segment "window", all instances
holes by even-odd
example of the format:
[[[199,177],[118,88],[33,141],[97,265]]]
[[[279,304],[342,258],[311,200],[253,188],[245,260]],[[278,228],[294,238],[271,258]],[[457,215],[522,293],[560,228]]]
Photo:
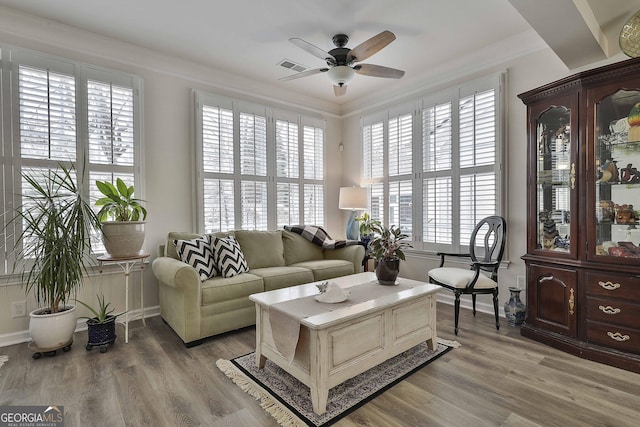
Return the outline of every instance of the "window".
[[[15,207],[22,205],[20,194],[30,189],[21,174],[25,172],[43,172],[57,170],[60,164],[76,166],[78,179],[85,179],[77,184],[94,200],[99,196],[94,180],[114,181],[118,176],[135,187],[138,198],[143,196],[140,165],[142,147],[139,122],[140,110],[140,81],[138,77],[21,49],[5,47],[3,51],[2,73],[10,78],[0,80],[1,106],[3,111],[11,111],[10,120],[2,121],[3,194],[15,197],[2,197],[3,212],[12,212]],[[20,233],[19,224],[12,224],[12,229],[2,236],[2,248],[14,247],[14,237]],[[6,252],[0,252],[2,266],[0,275],[10,272],[12,262]],[[95,235],[91,242],[98,253],[103,250],[99,236]],[[13,215],[6,215],[2,220],[2,227]]]
[[[264,230],[281,228],[285,225],[302,223],[324,225],[324,124],[322,119],[303,116],[287,111],[272,110],[266,106],[232,99],[220,96],[196,92],[196,142],[197,164],[200,177],[196,183],[198,190],[198,225],[205,232],[215,232],[236,229],[247,229]]]
[[[363,181],[369,190],[369,213],[387,225],[397,225],[412,238],[414,248],[429,250],[459,250],[467,246],[475,224],[483,217],[501,213],[501,127],[499,118],[502,106],[500,95],[502,75],[495,75],[438,93],[425,95],[422,99],[362,119]]]

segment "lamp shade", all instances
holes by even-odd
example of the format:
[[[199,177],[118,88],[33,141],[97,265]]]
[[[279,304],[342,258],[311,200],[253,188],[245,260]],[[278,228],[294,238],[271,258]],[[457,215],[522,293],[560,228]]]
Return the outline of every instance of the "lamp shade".
[[[367,200],[367,189],[362,187],[354,187],[344,187],[340,188],[339,199],[339,209],[343,209],[362,210],[367,209],[368,205]]]
[[[330,68],[327,73],[329,79],[333,85],[338,86],[342,86],[350,82],[354,76],[354,71],[351,67],[342,65],[343,66],[337,66]]]

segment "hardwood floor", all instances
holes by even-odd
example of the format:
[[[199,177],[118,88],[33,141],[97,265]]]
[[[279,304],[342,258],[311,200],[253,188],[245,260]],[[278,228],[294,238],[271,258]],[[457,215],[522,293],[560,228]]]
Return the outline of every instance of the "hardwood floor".
[[[455,349],[338,422],[338,426],[636,426],[640,418],[640,375],[575,357],[520,336],[518,328],[510,327],[503,318],[500,331],[496,331],[492,316],[480,313],[474,318],[469,310],[462,310],[459,337],[453,336],[453,308],[448,305],[438,304],[438,336],[458,340],[463,346]],[[147,320],[146,328],[140,321],[131,323],[129,345],[120,340],[105,353],[85,351],[86,332],[76,333],[75,342],[70,352],[33,360],[26,343],[0,349],[10,359],[0,371],[0,405],[64,405],[66,426],[277,426],[275,422],[253,399],[238,388],[217,369],[215,363],[218,358],[230,358],[253,351],[255,340],[254,327],[216,337],[187,350],[179,339],[159,317]]]

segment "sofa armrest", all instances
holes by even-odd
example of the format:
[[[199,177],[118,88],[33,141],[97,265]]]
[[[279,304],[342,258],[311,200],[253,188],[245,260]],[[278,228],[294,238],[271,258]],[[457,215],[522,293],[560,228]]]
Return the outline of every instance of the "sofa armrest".
[[[354,266],[354,273],[358,273],[363,271],[363,261],[365,254],[365,250],[364,246],[360,245],[352,245],[337,249],[323,249],[324,259],[340,259],[352,262]]]
[[[169,257],[157,257],[152,264],[152,270],[159,283],[160,315],[187,345],[201,338],[201,281],[195,269],[191,266],[179,260]]]
[[[193,267],[183,262],[170,257],[157,257],[152,264],[152,270],[157,279],[164,284],[181,290],[185,292],[190,291],[199,292],[200,284],[201,283],[197,272]]]

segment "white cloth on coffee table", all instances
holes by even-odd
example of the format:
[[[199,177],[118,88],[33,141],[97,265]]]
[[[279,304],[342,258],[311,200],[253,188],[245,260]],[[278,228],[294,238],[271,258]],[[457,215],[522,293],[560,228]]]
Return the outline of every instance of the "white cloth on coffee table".
[[[294,358],[300,330],[300,321],[305,318],[332,311],[343,309],[381,297],[414,288],[414,286],[399,284],[395,286],[384,286],[375,281],[365,283],[355,284],[347,288],[350,293],[349,299],[339,303],[324,303],[316,301],[314,296],[305,297],[277,303],[269,306],[269,318],[273,341],[278,351],[291,363]]]

